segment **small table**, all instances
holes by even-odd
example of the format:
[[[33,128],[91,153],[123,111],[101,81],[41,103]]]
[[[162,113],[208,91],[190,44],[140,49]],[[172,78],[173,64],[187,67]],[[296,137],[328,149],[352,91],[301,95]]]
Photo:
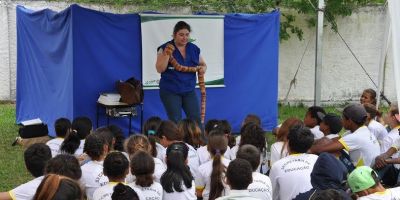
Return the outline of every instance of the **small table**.
[[[102,107],[105,111],[105,115],[107,116],[107,127],[109,124],[110,118],[127,117],[129,117],[129,135],[131,132],[131,125],[132,117],[138,115],[137,111],[137,107],[140,107],[140,128],[142,132],[143,122],[143,103],[137,104],[128,104],[120,102],[97,102],[96,107],[96,127],[99,127],[99,122],[100,110]]]

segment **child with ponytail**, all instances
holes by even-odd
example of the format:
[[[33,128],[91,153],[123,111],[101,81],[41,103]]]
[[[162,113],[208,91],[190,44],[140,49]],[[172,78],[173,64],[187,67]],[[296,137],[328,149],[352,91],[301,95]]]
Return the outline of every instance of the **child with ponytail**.
[[[196,193],[199,198],[203,197],[204,200],[213,200],[219,197],[224,196],[228,193],[229,188],[223,181],[225,175],[226,169],[231,161],[223,157],[224,154],[227,149],[228,143],[227,139],[224,132],[220,129],[214,129],[209,133],[208,142],[207,148],[211,155],[212,159],[203,164],[199,168],[199,173],[196,177],[195,184],[196,182]]]

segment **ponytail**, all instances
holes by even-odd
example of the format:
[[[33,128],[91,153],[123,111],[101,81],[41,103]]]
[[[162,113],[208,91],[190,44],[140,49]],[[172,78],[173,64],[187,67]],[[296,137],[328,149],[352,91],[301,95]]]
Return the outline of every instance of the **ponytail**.
[[[79,148],[80,144],[80,138],[77,134],[76,130],[73,130],[69,132],[60,147],[60,151],[63,152],[70,154],[74,154],[77,149]]]
[[[222,195],[222,191],[224,190],[224,186],[222,182],[223,174],[226,171],[221,159],[222,157],[221,152],[218,148],[215,153],[212,165],[212,174],[211,172],[210,191],[209,200],[214,200]]]

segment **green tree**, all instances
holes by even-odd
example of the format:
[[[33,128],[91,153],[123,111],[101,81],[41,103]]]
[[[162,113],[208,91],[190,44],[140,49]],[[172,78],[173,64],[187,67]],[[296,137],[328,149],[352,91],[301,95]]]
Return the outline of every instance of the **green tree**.
[[[269,12],[276,9],[284,8],[281,14],[281,19],[280,36],[281,40],[288,40],[294,33],[301,41],[303,38],[303,33],[302,29],[295,25],[296,18],[292,13],[296,12],[307,16],[307,21],[311,27],[315,25],[316,17],[316,9],[318,4],[318,0],[78,0],[78,2],[93,3],[103,3],[121,6],[130,4],[138,6],[144,10],[157,10],[170,7],[190,7],[193,12],[201,12],[234,13],[262,13]],[[337,31],[338,28],[335,22],[337,16],[350,16],[354,10],[362,6],[370,4],[381,4],[387,1],[385,0],[325,0],[326,5],[325,12],[325,19],[330,25],[333,30]]]

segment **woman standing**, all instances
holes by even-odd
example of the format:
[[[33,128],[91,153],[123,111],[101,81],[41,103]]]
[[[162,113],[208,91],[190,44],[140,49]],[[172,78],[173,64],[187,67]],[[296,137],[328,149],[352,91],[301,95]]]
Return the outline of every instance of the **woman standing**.
[[[204,74],[207,68],[205,62],[200,54],[200,48],[193,43],[189,42],[191,29],[190,25],[183,21],[179,21],[175,26],[173,32],[173,40],[166,42],[157,49],[158,53],[157,57],[156,66],[157,72],[162,74],[159,85],[160,89],[160,97],[168,116],[168,118],[176,123],[182,119],[181,110],[183,109],[187,118],[195,120],[200,126],[201,122],[200,117],[199,101],[195,92],[196,80],[196,73],[185,72],[177,71],[170,62],[172,58],[176,60],[178,64],[191,68],[198,68],[198,73]]]

